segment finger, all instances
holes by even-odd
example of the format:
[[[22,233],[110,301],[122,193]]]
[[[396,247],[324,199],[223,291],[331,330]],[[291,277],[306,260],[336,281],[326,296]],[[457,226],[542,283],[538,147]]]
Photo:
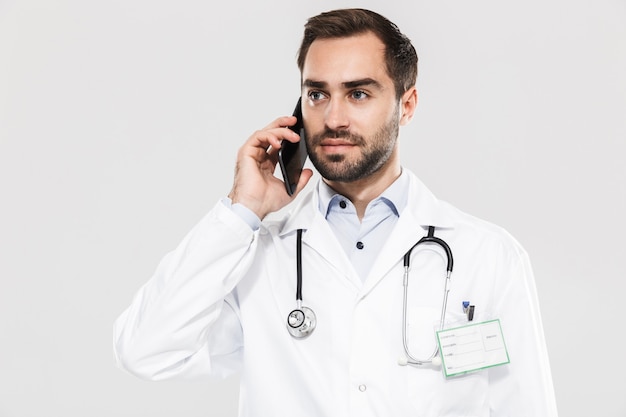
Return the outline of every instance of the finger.
[[[276,132],[275,133],[277,137],[281,137],[285,140],[288,140],[289,142],[296,143],[301,140],[299,135],[291,130],[287,128],[281,128],[277,129],[273,129],[272,132]],[[277,147],[273,145],[269,147],[266,151],[271,160],[277,163],[278,159],[278,154],[282,146],[282,139]]]
[[[299,134],[290,129],[286,127],[279,127],[277,128],[272,128],[265,131],[272,135],[277,136],[280,140],[285,139],[291,142],[298,142],[300,138]]]
[[[280,148],[282,140],[286,139],[291,142],[298,142],[300,138],[298,134],[287,128],[274,128],[267,130],[261,130],[254,133],[247,141],[246,145],[256,148],[260,148],[267,152],[271,152]]]
[[[281,137],[277,136],[276,132],[269,130],[261,130],[253,133],[249,138],[244,147],[245,148],[249,146],[255,149],[261,149],[265,152],[273,148],[279,148],[282,141]]]
[[[297,120],[298,119],[294,116],[284,116],[276,119],[265,127],[264,130],[282,127],[292,126],[296,124]]]

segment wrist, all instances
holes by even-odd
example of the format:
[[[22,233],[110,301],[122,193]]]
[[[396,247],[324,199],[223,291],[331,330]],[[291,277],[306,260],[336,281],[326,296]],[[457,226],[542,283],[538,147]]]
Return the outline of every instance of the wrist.
[[[235,193],[231,193],[227,196],[230,200],[231,204],[231,209],[237,212],[241,211],[248,218],[257,217],[259,224],[266,214],[262,209],[262,204],[260,204],[255,200],[242,198]]]

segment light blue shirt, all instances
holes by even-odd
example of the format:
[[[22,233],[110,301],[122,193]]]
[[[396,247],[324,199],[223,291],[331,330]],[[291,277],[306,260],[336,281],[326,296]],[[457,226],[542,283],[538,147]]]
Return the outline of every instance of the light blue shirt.
[[[319,187],[319,210],[325,217],[360,278],[365,281],[373,265],[395,226],[400,215],[407,204],[407,193],[409,180],[408,176],[404,171],[398,179],[387,188],[381,195],[370,202],[366,208],[362,221],[359,221],[355,207],[349,199],[337,193],[324,182],[320,180]]]

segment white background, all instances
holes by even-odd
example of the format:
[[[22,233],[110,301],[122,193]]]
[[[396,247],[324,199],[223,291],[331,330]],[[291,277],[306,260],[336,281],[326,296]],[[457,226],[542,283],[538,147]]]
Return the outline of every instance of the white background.
[[[414,42],[420,58],[420,102],[415,120],[400,133],[403,161],[441,198],[508,229],[529,251],[535,272],[561,417],[626,417],[624,341],[626,170],[626,4],[625,0],[435,1],[233,1],[229,2],[142,0],[0,0],[0,416],[236,416],[237,377],[218,382],[143,382],[114,367],[111,326],[141,284],[149,278],[160,258],[229,190],[237,147],[254,131],[281,115],[290,114],[300,89],[295,57],[306,18],[328,9],[349,6],[369,7],[391,18]]]

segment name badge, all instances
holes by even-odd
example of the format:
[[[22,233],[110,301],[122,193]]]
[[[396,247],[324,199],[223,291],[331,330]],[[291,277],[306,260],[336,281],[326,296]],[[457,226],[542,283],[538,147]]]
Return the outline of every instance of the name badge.
[[[499,319],[476,323],[454,328],[437,331],[437,340],[444,373],[446,377],[450,377],[505,364],[510,362],[503,336]]]

